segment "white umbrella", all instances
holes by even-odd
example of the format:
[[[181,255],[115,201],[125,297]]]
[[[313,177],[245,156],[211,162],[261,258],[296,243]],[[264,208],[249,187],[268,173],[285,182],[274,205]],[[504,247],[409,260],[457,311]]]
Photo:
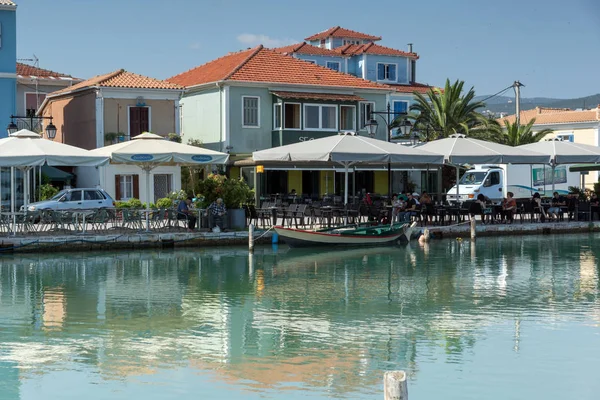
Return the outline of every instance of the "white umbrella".
[[[600,147],[596,146],[564,141],[561,139],[550,139],[534,143],[518,146],[520,148],[545,154],[550,156],[550,161],[552,168],[552,184],[553,192],[555,187],[554,178],[554,172],[556,165],[563,164],[590,163],[600,163]]]
[[[23,170],[25,174],[25,184],[24,203],[26,207],[28,203],[28,190],[29,186],[27,173],[32,167],[46,165],[57,166],[61,165],[66,166],[99,166],[108,163],[108,157],[91,153],[90,151],[77,147],[44,139],[38,133],[23,129],[13,134],[6,138],[0,139],[0,167],[16,167]],[[12,201],[12,209],[14,213],[14,200]],[[14,188],[13,186],[12,195],[14,199]]]
[[[487,163],[496,164],[545,164],[549,162],[549,155],[522,148],[509,146],[491,142],[470,138],[460,134],[456,134],[446,138],[425,143],[417,146],[417,148],[444,155],[445,162],[456,166],[457,180],[457,200],[459,193],[459,165],[464,164],[483,164]]]
[[[381,164],[443,164],[443,156],[426,151],[349,133],[339,133],[341,134],[259,151],[253,152],[253,161],[260,162],[330,162],[341,164],[345,170],[345,204],[348,204],[348,168],[358,163]]]
[[[227,162],[230,155],[198,147],[179,143],[167,140],[161,136],[146,132],[133,138],[129,141],[99,148],[90,152],[96,155],[110,157],[111,163],[137,165],[146,173],[146,227],[149,231],[150,179],[150,171],[160,165],[190,165],[213,164],[223,164]]]

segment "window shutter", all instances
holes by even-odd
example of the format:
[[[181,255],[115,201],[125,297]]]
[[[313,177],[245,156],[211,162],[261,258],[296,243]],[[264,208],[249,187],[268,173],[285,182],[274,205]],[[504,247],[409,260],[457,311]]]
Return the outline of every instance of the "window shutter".
[[[140,107],[140,134],[144,132],[149,132],[150,128],[149,127],[149,108],[147,107]]]
[[[394,81],[396,81],[396,65],[389,65],[389,80]]]
[[[139,194],[139,175],[135,174],[134,176],[133,174],[133,197],[137,199],[140,199]]]
[[[377,67],[378,72],[377,79],[380,80],[385,80],[385,64],[378,64]]]
[[[120,179],[122,177],[119,175],[115,175],[115,200],[121,200]]]
[[[140,134],[140,115],[139,108],[137,107],[131,107],[130,110],[130,124],[129,128],[130,138],[132,138]]]

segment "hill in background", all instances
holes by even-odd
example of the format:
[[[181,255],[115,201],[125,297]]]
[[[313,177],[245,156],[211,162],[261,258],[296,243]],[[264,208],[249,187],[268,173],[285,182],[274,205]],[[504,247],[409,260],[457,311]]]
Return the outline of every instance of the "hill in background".
[[[530,98],[521,98],[521,110],[528,110],[537,107],[567,108],[572,109],[587,109],[596,108],[600,103],[600,93],[580,98],[566,99],[546,98],[542,97]],[[487,100],[485,109],[495,114],[502,113],[515,114],[515,98],[507,96],[498,96]],[[490,96],[478,96],[474,99],[477,101],[485,99]]]

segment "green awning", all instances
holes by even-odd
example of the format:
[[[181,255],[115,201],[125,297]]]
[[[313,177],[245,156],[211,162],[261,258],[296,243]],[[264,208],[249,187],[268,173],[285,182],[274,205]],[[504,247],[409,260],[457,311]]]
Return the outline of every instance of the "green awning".
[[[592,171],[596,171],[600,170],[600,164],[578,164],[576,165],[572,165],[569,169],[570,172],[579,172]]]
[[[72,179],[73,179],[74,175],[54,167],[45,164],[42,168],[42,174],[48,177],[49,181],[54,181],[67,182]]]

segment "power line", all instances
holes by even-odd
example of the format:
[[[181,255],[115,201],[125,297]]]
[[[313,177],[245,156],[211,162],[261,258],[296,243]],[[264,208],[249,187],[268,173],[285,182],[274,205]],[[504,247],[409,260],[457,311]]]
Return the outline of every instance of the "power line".
[[[510,86],[500,91],[493,95],[489,96],[481,101],[482,102],[484,102],[505,92],[510,89],[513,88],[514,85],[510,85]]]

